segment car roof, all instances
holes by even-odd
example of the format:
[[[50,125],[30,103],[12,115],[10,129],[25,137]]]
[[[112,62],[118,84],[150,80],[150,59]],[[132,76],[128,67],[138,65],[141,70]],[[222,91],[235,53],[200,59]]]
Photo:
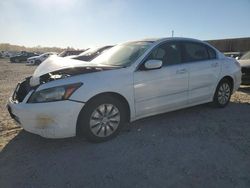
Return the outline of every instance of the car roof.
[[[166,41],[183,41],[198,42],[206,44],[210,45],[209,44],[203,41],[196,39],[191,38],[177,37],[166,37],[164,38],[149,38],[133,41],[129,41],[126,43],[146,42],[154,43],[158,43]]]
[[[156,45],[162,42],[173,41],[181,41],[192,42],[196,42],[204,44],[212,48],[216,51],[218,52],[218,50],[212,45],[207,42],[196,39],[191,38],[179,37],[164,37],[166,38],[162,37],[164,38],[148,38],[140,40],[127,42],[127,43],[140,42],[149,42],[153,44],[157,44]]]
[[[165,37],[161,38],[151,38],[140,40],[141,41],[149,42],[153,42],[168,41],[190,41],[199,42],[203,42],[203,41],[196,39],[191,38],[179,37]]]

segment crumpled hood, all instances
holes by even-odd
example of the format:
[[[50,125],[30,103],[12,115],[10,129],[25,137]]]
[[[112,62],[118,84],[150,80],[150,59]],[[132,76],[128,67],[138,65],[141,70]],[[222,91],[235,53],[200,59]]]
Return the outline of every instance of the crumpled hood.
[[[250,67],[250,59],[245,59],[247,60],[238,60],[239,64],[240,62],[241,67]]]
[[[64,69],[78,67],[86,67],[91,66],[89,62],[87,62],[71,59],[61,57],[57,56],[51,56],[48,58],[39,65],[36,69],[32,77],[39,77],[42,75],[52,72]]]
[[[72,59],[56,56],[50,56],[38,66],[33,75],[30,79],[30,84],[32,87],[40,84],[40,78],[49,73],[49,74],[54,73],[58,71],[69,72],[72,74],[77,74],[81,73],[81,74],[99,71],[106,70],[115,69],[118,67],[113,67],[97,64],[95,64],[88,62]],[[72,73],[73,70],[74,73]]]
[[[77,57],[79,55],[72,55],[68,56],[65,57],[63,58],[70,59]]]

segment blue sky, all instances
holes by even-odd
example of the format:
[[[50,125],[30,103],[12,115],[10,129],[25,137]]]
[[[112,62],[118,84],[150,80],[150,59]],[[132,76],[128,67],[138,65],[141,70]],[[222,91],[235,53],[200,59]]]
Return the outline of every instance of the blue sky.
[[[157,0],[0,0],[0,43],[8,43],[29,46],[50,46],[83,48],[98,45],[113,44],[131,40],[153,37],[170,37],[173,29],[176,37],[188,37],[202,39],[213,39],[243,37],[250,37],[250,0]]]

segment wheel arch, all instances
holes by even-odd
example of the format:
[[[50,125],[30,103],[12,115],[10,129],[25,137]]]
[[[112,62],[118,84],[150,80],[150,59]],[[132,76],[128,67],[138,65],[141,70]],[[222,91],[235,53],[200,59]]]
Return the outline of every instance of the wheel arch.
[[[233,77],[229,75],[226,75],[222,77],[218,82],[215,90],[214,93],[212,100],[212,104],[216,107],[222,108],[226,106],[230,100],[230,98],[233,92],[234,86],[234,81]],[[219,89],[221,83],[222,85],[223,81],[224,83],[225,81],[229,83],[231,88],[231,93],[228,98],[226,103],[223,103],[225,104],[219,102],[218,100],[218,96],[217,93]]]
[[[127,123],[130,122],[131,114],[131,112],[129,104],[126,98],[120,94],[115,92],[102,92],[104,93],[100,93],[90,98],[85,104],[81,110],[79,114],[77,119],[76,130],[76,135],[79,135],[80,132],[79,119],[80,116],[83,112],[88,106],[91,102],[92,101],[96,99],[97,98],[105,96],[113,97],[121,101],[124,106],[126,110],[126,121]]]
[[[213,91],[213,95],[211,99],[212,100],[214,98],[216,91],[221,81],[225,80],[225,79],[229,81],[231,85],[232,89],[232,93],[234,89],[234,81],[233,77],[229,75],[224,75],[226,76],[220,77],[222,78],[218,80],[217,85],[216,84]]]
[[[232,76],[227,75],[225,76],[220,80],[218,84],[223,80],[226,80],[224,79],[228,80],[231,85],[232,91],[233,93],[234,87],[234,80]]]

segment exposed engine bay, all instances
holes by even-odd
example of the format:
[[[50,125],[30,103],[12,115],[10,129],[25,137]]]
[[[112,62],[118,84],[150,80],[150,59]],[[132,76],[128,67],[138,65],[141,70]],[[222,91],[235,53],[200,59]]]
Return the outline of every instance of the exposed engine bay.
[[[73,76],[90,73],[114,69],[118,67],[76,67],[72,68],[69,68],[56,71],[45,74],[37,78],[31,77],[24,78],[26,79],[18,84],[14,92],[12,97],[13,101],[17,102],[22,102],[27,95],[31,90],[34,90],[42,84],[56,80],[63,79]]]
[[[73,76],[81,74],[85,74],[90,73],[97,72],[105,70],[108,70],[112,68],[108,68],[90,67],[81,67],[77,68],[77,67],[75,68],[70,68],[57,71],[45,74],[40,77],[40,83],[38,84],[43,84],[48,82],[60,79],[62,79]]]

